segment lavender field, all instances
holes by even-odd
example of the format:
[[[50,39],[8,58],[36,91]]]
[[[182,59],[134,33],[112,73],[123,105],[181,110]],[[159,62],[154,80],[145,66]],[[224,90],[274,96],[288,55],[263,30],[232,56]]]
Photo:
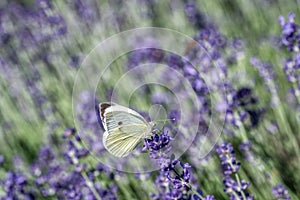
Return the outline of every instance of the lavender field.
[[[136,0],[122,1],[90,0],[1,0],[0,7],[0,200],[59,199],[83,199],[92,200],[109,199],[134,200],[146,199],[165,200],[174,199],[217,200],[221,199],[240,200],[279,200],[300,199],[300,12],[300,2],[279,0],[222,0],[217,1],[191,0],[178,1]],[[106,119],[115,117],[104,111],[107,107],[98,107],[102,102],[113,102],[136,111],[128,111],[113,128],[107,125]],[[134,124],[121,136],[121,129],[129,125],[138,115],[143,124]],[[140,130],[142,125],[151,130],[148,134]],[[120,113],[121,107],[114,106]],[[137,145],[129,143],[136,140]],[[138,136],[132,136],[136,131]]]

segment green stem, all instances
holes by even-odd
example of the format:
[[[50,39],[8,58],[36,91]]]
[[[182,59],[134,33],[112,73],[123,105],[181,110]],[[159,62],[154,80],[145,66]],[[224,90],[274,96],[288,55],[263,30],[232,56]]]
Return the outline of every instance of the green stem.
[[[237,173],[236,171],[235,173],[235,177],[238,184],[240,188],[242,188],[241,185],[240,179],[238,174]],[[242,195],[243,199],[246,199],[246,197],[242,189],[240,191]],[[230,162],[228,162],[232,169],[234,168],[232,163]],[[230,159],[230,157],[227,153],[226,157],[229,161]],[[236,195],[236,193],[233,194],[235,195],[237,199],[241,199]]]
[[[101,200],[101,198],[95,188],[93,184],[88,178],[85,172],[81,172],[81,174],[85,180],[86,182],[86,184],[90,189],[97,200]]]
[[[242,139],[242,142],[247,142],[248,140],[248,139],[247,135],[246,130],[243,123],[242,124],[240,127],[240,131]]]
[[[279,121],[280,124],[279,129],[281,129],[282,132],[286,132],[287,135],[293,146],[298,158],[300,158],[299,145],[298,147],[297,141],[294,136],[293,133],[293,132],[288,122],[285,117],[286,116],[284,110],[282,106],[282,104],[279,104],[277,108],[276,110],[275,108],[276,113],[278,116],[280,120]]]
[[[246,197],[244,191],[242,189],[241,182],[238,174],[236,173],[235,172],[235,176],[237,183],[238,181],[238,184],[241,189],[241,191],[240,191],[242,195],[243,199],[247,200],[246,199]]]
[[[90,189],[97,200],[101,200],[101,198],[95,188],[93,182],[90,181],[85,172],[86,171],[82,171],[81,174],[85,180],[86,184]],[[72,138],[72,142],[73,141],[76,148],[80,148],[81,146],[80,144],[76,139]]]
[[[179,174],[175,169],[173,169],[174,173],[178,176],[181,181],[185,183],[184,184],[188,186],[192,192],[192,193],[196,195],[201,199],[205,198],[196,191],[195,192],[191,184],[184,181]]]
[[[293,84],[293,88],[295,92],[296,99],[298,104],[299,107],[300,105],[300,90],[299,90],[297,85],[294,83]],[[300,125],[300,122],[299,124],[300,120],[300,112],[299,114],[300,111],[298,111],[297,114],[296,118],[297,118],[298,125]]]

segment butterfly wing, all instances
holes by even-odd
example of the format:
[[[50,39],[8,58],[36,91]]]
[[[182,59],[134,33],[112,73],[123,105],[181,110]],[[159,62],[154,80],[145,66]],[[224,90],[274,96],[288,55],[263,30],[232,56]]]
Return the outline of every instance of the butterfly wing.
[[[133,110],[129,108],[113,103],[102,103],[99,105],[100,109],[100,115],[104,128],[106,131],[111,130],[119,126],[130,123],[143,124],[149,126],[149,124],[140,114]]]
[[[143,132],[145,132],[147,128],[143,127],[138,127],[135,125],[128,125],[112,130],[109,134],[106,130],[103,137],[103,142],[104,146],[109,152],[117,157],[124,157],[128,155],[131,151],[133,151],[138,144],[141,140],[143,136]]]
[[[100,112],[103,125],[106,131],[103,136],[103,142],[104,146],[109,152],[118,157],[124,157],[128,155],[138,144],[142,138],[147,136],[151,131],[151,127],[147,121],[139,114],[133,110],[116,104],[110,103],[101,103],[100,106]]]

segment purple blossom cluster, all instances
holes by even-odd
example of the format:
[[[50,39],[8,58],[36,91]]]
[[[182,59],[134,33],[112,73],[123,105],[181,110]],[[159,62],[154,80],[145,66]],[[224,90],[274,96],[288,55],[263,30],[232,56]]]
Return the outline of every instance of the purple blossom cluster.
[[[266,88],[271,94],[271,104],[272,106],[276,106],[278,105],[280,100],[279,99],[277,92],[277,87],[274,83],[275,74],[274,73],[274,67],[271,63],[267,62],[264,62],[255,57],[254,57],[250,59],[250,61],[251,65],[256,69],[263,80],[266,86]]]
[[[292,198],[289,195],[288,191],[287,190],[282,184],[277,184],[279,185],[274,186],[272,189],[273,196],[278,200],[280,199],[283,200],[289,200]]]
[[[236,160],[234,150],[231,144],[229,142],[228,144],[224,143],[222,145],[216,149],[217,154],[218,153],[221,160],[222,170],[223,168],[224,175],[231,175],[235,173],[239,170],[241,164],[240,162]]]
[[[152,194],[151,197],[153,199],[162,199],[160,198],[168,199],[172,199],[176,198],[183,199],[189,199],[191,194],[189,193],[191,190],[189,183],[190,178],[190,174],[189,170],[190,166],[187,164],[184,165],[177,160],[173,160],[169,159],[170,160],[165,160],[166,162],[161,164],[163,164],[160,173],[155,182],[159,190],[158,194]],[[177,167],[179,162],[182,172],[180,173],[177,172],[176,165]]]
[[[254,199],[254,196],[245,191],[251,183],[244,180],[240,180],[238,173],[237,173],[240,168],[241,164],[239,161],[237,161],[233,147],[230,143],[222,143],[221,145],[216,148],[216,151],[219,155],[220,161],[221,159],[222,170],[225,176],[223,179],[224,189],[224,191],[230,195],[230,199],[234,200],[238,200],[242,199],[245,200],[249,200]]]
[[[7,172],[6,177],[4,180],[1,180],[1,185],[3,185],[6,195],[1,197],[0,196],[1,200],[10,199],[34,199],[35,195],[35,191],[31,189],[28,189],[28,182],[27,178],[20,174],[16,172]]]
[[[296,98],[298,102],[298,107],[299,105],[300,95],[300,81],[299,83],[300,77],[300,54],[296,54],[294,59],[287,59],[284,66],[284,71],[286,75],[287,80],[292,83],[292,86],[291,91]],[[300,107],[298,108],[299,109]]]
[[[279,22],[282,28],[281,39],[282,44],[287,47],[288,50],[292,52],[298,52],[299,50],[300,45],[299,41],[300,38],[299,25],[295,24],[295,14],[293,13],[289,13],[288,17],[288,21],[285,21],[285,18],[282,16],[279,17]]]
[[[56,137],[53,133],[64,119],[62,112],[57,112],[57,100],[55,87],[47,87],[45,75],[63,82],[67,89],[72,90],[65,71],[61,72],[55,61],[65,53],[71,67],[77,68],[81,60],[80,56],[73,52],[66,43],[75,41],[72,31],[73,24],[67,20],[80,20],[79,25],[83,33],[95,33],[96,24],[106,20],[119,31],[124,29],[127,22],[127,10],[120,8],[130,6],[120,1],[107,3],[108,7],[118,8],[111,18],[100,13],[99,2],[78,0],[64,2],[73,10],[68,13],[59,13],[52,0],[37,0],[34,5],[36,9],[30,9],[17,1],[8,2],[6,9],[0,8],[0,67],[1,77],[7,85],[13,103],[23,115],[30,116],[23,100],[23,90],[26,90],[37,116],[42,122],[46,121],[51,137]],[[81,125],[82,130],[77,131],[73,128],[66,129],[62,135],[63,141],[57,140],[55,144],[51,141],[40,149],[36,159],[26,167],[20,158],[15,159],[12,169],[1,179],[0,200],[31,199],[113,199],[117,199],[118,195],[129,188],[117,186],[124,183],[115,177],[118,173],[91,158],[90,152],[84,147],[83,142],[99,157],[106,150],[99,139],[102,135],[98,106],[99,102],[91,92],[82,92],[76,107],[77,118]],[[228,72],[232,66],[236,65],[244,54],[243,40],[238,39],[230,40],[223,36],[206,18],[194,1],[184,1],[184,12],[188,20],[198,33],[194,37],[194,41],[187,44],[184,57],[161,50],[154,39],[146,40],[158,48],[137,49],[129,54],[127,65],[129,69],[143,63],[165,63],[170,67],[182,73],[191,85],[201,106],[199,127],[200,133],[195,137],[200,140],[204,137],[198,136],[208,128],[207,122],[214,109],[223,113],[227,123],[239,128],[245,127],[251,129],[259,125],[263,111],[258,106],[258,99],[254,93],[254,88],[247,86],[237,86],[231,82]],[[173,109],[168,114],[169,119],[174,119],[161,130],[154,131],[152,136],[144,140],[143,151],[147,152],[151,160],[156,160],[161,170],[154,173],[156,193],[149,196],[153,199],[183,199],[216,200],[213,195],[204,195],[197,176],[193,173],[197,170],[189,162],[193,156],[198,158],[198,154],[187,152],[180,160],[175,158],[171,148],[173,135],[180,134],[176,126],[181,116],[179,109]],[[292,91],[300,106],[300,27],[295,22],[295,15],[290,13],[286,22],[283,16],[279,20],[282,28],[281,43],[291,53],[291,58],[286,59],[283,69],[287,79],[292,84]],[[240,179],[239,172],[241,164],[236,158],[235,152],[231,143],[222,143],[216,150],[221,161],[224,191],[233,200],[254,200],[254,195],[248,193],[250,182]],[[274,107],[279,103],[273,65],[252,57],[249,62],[257,70],[271,94],[271,103]],[[156,9],[156,2],[152,0],[143,0],[141,4],[147,7],[147,17],[155,18],[156,24],[160,20]],[[248,140],[243,140],[239,147],[249,162],[257,165],[254,155],[250,150],[252,143]],[[275,199],[291,199],[286,187],[279,183],[271,189]],[[149,95],[151,103],[168,105],[169,96],[163,93]],[[211,93],[218,93],[224,86],[226,91],[216,108],[211,108]],[[208,76],[214,88],[208,88],[202,76]],[[0,164],[2,168],[4,157],[0,154]],[[112,90],[107,92],[107,100],[111,97]],[[162,78],[173,77],[171,73]],[[33,117],[28,117],[28,121],[34,121]],[[233,132],[232,127],[224,127]],[[81,44],[75,44],[82,50]],[[20,80],[20,84],[16,84],[16,79]],[[210,154],[205,162],[212,158]],[[137,41],[137,48],[141,41]],[[196,63],[195,67],[190,63]],[[74,19],[72,13],[76,14]],[[197,174],[201,174],[201,169]]]
[[[225,121],[229,123],[224,126],[232,125],[239,128],[242,127],[251,128],[256,127],[259,123],[264,109],[258,107],[258,99],[255,95],[252,88],[245,86],[238,89],[234,89],[230,84],[226,84],[226,93],[221,101],[217,105],[217,110],[220,112],[225,111],[226,115]]]
[[[149,155],[150,157],[155,159],[165,157],[170,150],[170,141],[173,139],[169,136],[168,131],[168,130],[164,131],[160,134],[160,135],[156,133],[154,135],[149,138],[145,139],[144,143],[144,147],[143,150],[147,150],[149,151]]]
[[[189,2],[185,4],[185,9],[184,7],[186,17],[187,17],[189,21],[196,29],[200,29],[205,28],[209,25],[206,18],[205,18],[204,14],[200,11],[195,2]]]
[[[60,149],[57,154],[51,147],[43,147],[40,151],[37,160],[31,164],[29,170],[26,172],[8,172],[6,179],[2,180],[3,184],[5,187],[5,194],[1,196],[1,199],[36,199],[45,198],[68,199],[116,199],[118,187],[114,184],[103,186],[103,179],[113,181],[114,179],[113,172],[100,163],[90,166],[85,160],[88,156],[88,152],[80,144],[80,140],[75,130],[71,128],[66,130],[63,135],[63,138],[68,141],[60,145],[66,146],[66,149]],[[62,159],[62,155],[59,154],[64,151],[64,157],[67,159]]]
[[[29,121],[33,120],[35,116],[48,122],[47,124],[46,131],[49,132],[56,129],[60,122],[55,117],[57,111],[55,101],[43,83],[44,78],[42,74],[42,70],[48,70],[51,75],[57,77],[58,75],[53,63],[53,58],[57,52],[62,49],[57,48],[53,49],[53,45],[60,39],[64,38],[67,33],[67,26],[65,21],[61,14],[56,11],[51,1],[43,0],[38,0],[34,5],[36,9],[32,9],[22,4],[15,1],[8,2],[5,8],[0,8],[0,49],[1,53],[0,60],[0,70],[3,78],[9,86],[8,92],[14,99],[13,103],[16,109],[21,113],[26,116]],[[27,91],[28,98],[23,92]]]
[[[145,139],[144,144],[144,150],[148,150],[150,158],[158,160],[160,167],[160,171],[157,177],[155,182],[158,189],[158,194],[152,194],[149,196],[153,199],[167,199],[165,200],[174,199],[190,199],[194,196],[194,199],[199,199],[214,200],[214,196],[209,195],[203,198],[201,190],[194,191],[193,187],[197,187],[197,184],[192,182],[197,182],[191,171],[191,165],[188,163],[184,163],[174,158],[174,155],[169,156],[168,154],[171,150],[170,143],[172,139],[169,135],[169,130],[165,131],[162,131],[162,133],[156,133],[148,139]]]
[[[298,109],[300,112],[300,56],[299,52],[300,38],[300,30],[299,26],[295,22],[295,15],[294,13],[290,13],[288,17],[288,21],[285,21],[284,17],[282,16],[279,17],[279,24],[280,22],[282,28],[281,37],[281,41],[284,46],[292,53],[291,58],[286,59],[285,63],[284,64],[283,71],[285,72],[286,78],[292,85],[291,90],[292,92],[295,96],[297,100],[298,104]]]
[[[252,145],[251,141],[245,141],[247,142],[242,142],[239,146],[239,148],[243,153],[246,160],[251,163],[255,165],[254,156],[252,152],[251,151]]]

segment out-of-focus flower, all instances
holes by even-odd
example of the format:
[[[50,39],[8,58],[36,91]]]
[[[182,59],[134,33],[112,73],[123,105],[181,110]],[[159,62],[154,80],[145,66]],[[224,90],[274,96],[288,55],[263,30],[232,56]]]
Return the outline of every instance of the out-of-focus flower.
[[[291,82],[293,86],[291,89],[291,90],[293,94],[297,99],[299,108],[300,108],[300,54],[297,54],[296,53],[294,61],[293,59],[287,59],[285,64],[284,67],[284,71],[286,75],[286,79],[290,82]]]
[[[44,198],[67,199],[94,199],[98,198],[109,199],[116,199],[117,188],[116,185],[112,184],[105,186],[101,183],[99,176],[104,177],[108,180],[113,180],[114,178],[111,170],[109,170],[101,164],[98,164],[93,167],[82,161],[82,160],[88,156],[88,152],[83,148],[81,148],[81,144],[76,132],[74,128],[68,128],[63,135],[63,136],[67,141],[61,145],[67,149],[61,149],[57,152],[55,152],[49,147],[45,147],[41,148],[37,160],[31,164],[29,171],[30,171],[31,176],[14,172],[9,172],[6,179],[2,180],[1,181],[5,187],[5,194],[1,196],[1,199],[35,199]],[[62,151],[66,151],[64,155],[69,159],[62,159]]]
[[[291,198],[287,190],[282,184],[279,184],[277,185],[272,188],[272,192],[274,197],[279,200],[279,199],[290,200]]]
[[[4,196],[0,196],[1,199],[34,199],[36,196],[35,192],[32,189],[34,188],[28,188],[29,185],[26,177],[18,173],[14,172],[7,172],[6,177],[6,179],[2,180],[1,179],[1,184],[3,187],[5,194]]]
[[[288,16],[288,21],[285,21],[285,18],[282,16],[279,17],[279,22],[282,28],[281,40],[284,46],[285,45],[289,51],[299,52],[299,48],[300,42],[299,44],[300,38],[299,27],[295,22],[294,17],[295,19],[295,15],[294,13],[290,13]]]
[[[85,23],[82,24],[86,24],[90,26],[94,23],[97,21],[95,20],[100,20],[100,14],[98,10],[97,8],[96,10],[97,5],[95,2],[89,1],[75,0],[74,2],[74,6],[76,13],[80,18],[81,20],[85,22]]]
[[[281,184],[277,184],[279,185],[274,186],[272,189],[273,196],[278,200],[289,200],[292,198],[289,195],[288,190]]]
[[[298,105],[298,109],[300,110],[300,56],[299,52],[300,42],[300,30],[299,25],[295,24],[294,17],[295,19],[295,15],[294,13],[290,13],[288,17],[288,22],[286,22],[283,16],[280,16],[279,21],[282,27],[282,33],[281,42],[287,47],[289,51],[293,53],[291,58],[286,59],[283,69],[284,73],[285,71],[286,78],[292,85],[292,86],[291,90],[295,97],[296,97]]]
[[[184,7],[185,14],[187,17],[189,21],[195,28],[199,29],[206,28],[208,24],[207,21],[206,17],[198,8],[196,4],[196,2],[189,2],[185,4],[185,9]]]
[[[2,155],[0,155],[0,166],[4,161],[4,156]]]
[[[277,106],[279,103],[279,97],[277,91],[277,87],[274,82],[274,67],[271,63],[267,62],[263,62],[261,61],[257,58],[254,57],[250,59],[250,61],[251,65],[258,70],[259,74],[262,78],[267,88],[271,94],[271,105],[273,106]]]

